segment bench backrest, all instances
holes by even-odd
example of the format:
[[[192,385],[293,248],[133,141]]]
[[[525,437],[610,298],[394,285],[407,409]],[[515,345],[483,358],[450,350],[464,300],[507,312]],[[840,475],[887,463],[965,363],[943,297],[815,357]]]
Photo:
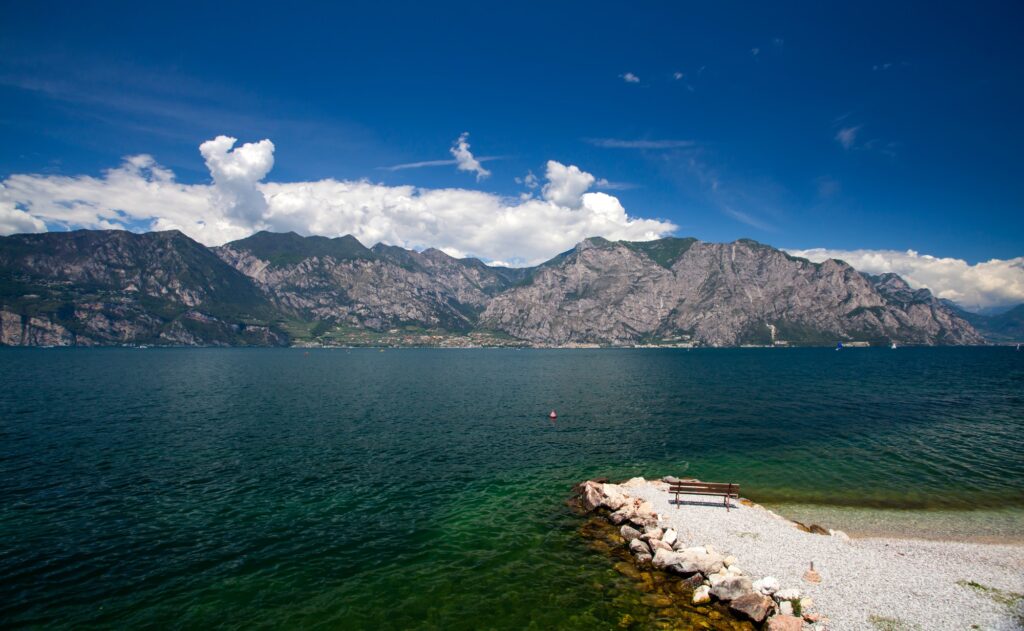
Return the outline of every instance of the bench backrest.
[[[680,482],[671,484],[669,490],[670,493],[692,493],[696,494],[701,493],[716,494],[730,494],[738,496],[739,484],[719,483],[691,482]]]

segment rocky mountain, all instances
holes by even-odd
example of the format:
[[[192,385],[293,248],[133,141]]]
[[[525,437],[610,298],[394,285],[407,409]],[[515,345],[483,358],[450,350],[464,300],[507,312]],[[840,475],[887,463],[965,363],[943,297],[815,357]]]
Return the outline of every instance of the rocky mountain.
[[[721,245],[689,239],[666,239],[642,243],[612,242],[595,237],[536,269],[525,283],[495,297],[481,316],[479,325],[495,328],[535,343],[658,343],[688,339],[710,347],[785,342],[793,344],[828,344],[838,340],[882,342],[889,340],[914,344],[976,344],[984,342],[973,328],[931,297],[927,289],[912,293],[891,278],[874,279],[864,276],[842,261],[811,262],[747,239]]]
[[[992,315],[979,314],[966,311],[951,303],[943,301],[948,308],[968,322],[987,340],[994,343],[1024,342],[1024,304],[1018,305],[1006,311]]]
[[[0,236],[0,343],[8,345],[208,344],[231,345],[272,345],[286,343],[288,338],[270,324],[278,316],[272,305],[247,277],[219,259],[212,251],[177,231],[137,234],[129,232],[80,230],[71,232]]]
[[[897,275],[865,276],[841,261],[810,262],[748,239],[722,244],[675,238],[644,242],[613,242],[594,237],[536,267],[524,269],[493,268],[475,259],[456,259],[434,249],[418,252],[381,244],[368,248],[352,237],[328,238],[263,232],[216,248],[206,248],[178,232],[139,234],[115,231],[79,231],[0,238],[0,343],[17,345],[150,343],[165,344],[282,344],[299,341],[337,342],[353,332],[427,331],[435,339],[440,335],[489,335],[535,345],[596,344],[611,345],[692,343],[713,346],[752,344],[834,344],[837,340],[923,344],[977,344],[983,341],[972,326],[925,290],[912,290]]]
[[[488,266],[475,259],[456,259],[436,249],[420,252],[379,244],[370,249],[351,236],[330,239],[322,237],[302,237],[294,233],[280,234],[261,232],[254,236],[213,249],[223,260],[254,280],[276,306],[292,317],[308,321],[323,321],[379,330],[406,325],[411,325],[455,331],[466,331],[474,328],[478,316],[492,297],[521,279],[526,271]]]

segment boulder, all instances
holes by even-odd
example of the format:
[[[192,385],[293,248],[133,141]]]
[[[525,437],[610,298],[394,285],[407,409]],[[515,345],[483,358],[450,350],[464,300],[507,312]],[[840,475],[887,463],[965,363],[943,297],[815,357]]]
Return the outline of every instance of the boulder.
[[[634,477],[625,482],[620,485],[627,488],[635,488],[645,486],[648,482],[642,477]]]
[[[625,539],[627,543],[633,541],[631,540],[638,539],[641,535],[641,533],[630,525],[623,525],[620,530],[621,536]]]
[[[752,592],[752,583],[748,576],[729,576],[720,581],[716,584],[712,580],[711,594],[720,600],[730,601]],[[764,598],[761,594],[755,594],[759,597]]]
[[[779,603],[779,614],[784,615],[792,616],[794,612],[792,601],[784,600]]]
[[[716,554],[707,552],[703,547],[693,547],[684,549],[676,553],[676,561],[673,565],[672,570],[682,574],[690,574],[699,572],[705,575],[709,575],[719,571],[723,568],[721,556]]]
[[[628,519],[630,513],[627,509],[627,506],[610,514],[609,519],[614,525],[619,525],[625,523]]]
[[[774,610],[775,604],[771,598],[757,593],[747,593],[733,599],[729,606],[730,610],[747,618],[756,623],[762,623],[770,612]]]
[[[676,484],[680,483],[680,479],[674,476],[668,475],[667,475],[662,478],[662,482],[663,481],[670,484]]]
[[[777,578],[771,576],[767,576],[758,580],[753,583],[753,588],[755,592],[770,596],[779,590],[781,587]]]
[[[672,552],[672,549],[670,545],[659,539],[651,538],[647,542],[653,552],[658,549],[662,549],[667,551]]]
[[[645,527],[644,534],[644,539],[661,539],[664,533],[663,529],[657,526],[652,526],[650,525]]]
[[[645,565],[651,563],[652,559],[652,555],[645,553],[640,553],[635,555],[635,562],[639,565]]]
[[[737,561],[736,557],[732,555],[727,555],[723,560],[723,564],[725,567],[729,567],[735,564]]]
[[[814,604],[813,600],[809,597],[804,597],[799,599],[801,610],[805,612],[814,609]]]
[[[780,601],[783,600],[798,600],[801,596],[801,591],[796,588],[787,588],[785,589],[777,590],[774,595],[775,599]]]
[[[711,599],[710,592],[710,587],[702,585],[698,587],[694,590],[692,601],[694,605],[709,603]]]
[[[662,542],[663,541],[671,547],[677,541],[678,537],[677,533],[674,529],[668,528],[670,529],[665,530],[661,538]]]
[[[778,615],[769,619],[766,629],[768,631],[800,631],[802,627],[802,619],[789,615]]]
[[[629,548],[632,553],[637,555],[642,554],[651,554],[651,550],[645,542],[637,538],[629,542]]]
[[[594,510],[601,504],[603,493],[601,484],[591,481],[586,481],[581,490],[581,498],[583,503],[583,507],[589,512]]]
[[[628,503],[630,499],[625,493],[619,485],[609,484],[602,484],[600,505],[605,507],[612,511],[616,511]]]
[[[850,538],[846,533],[840,530],[829,530],[830,535],[837,539],[842,541],[849,542]]]

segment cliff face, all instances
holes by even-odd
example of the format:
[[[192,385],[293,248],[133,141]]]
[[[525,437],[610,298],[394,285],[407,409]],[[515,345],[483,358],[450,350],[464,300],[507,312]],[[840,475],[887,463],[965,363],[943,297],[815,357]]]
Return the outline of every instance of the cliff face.
[[[286,337],[273,330],[269,322],[277,315],[272,306],[244,275],[224,263],[205,247],[176,231],[142,234],[119,231],[84,231],[0,237],[0,306],[4,312],[0,343],[11,345],[82,345],[136,343],[237,345],[286,343]]]
[[[922,344],[966,344],[983,343],[976,331],[928,295],[905,303],[886,297],[871,281],[843,262],[829,260],[818,265],[750,240],[719,244],[677,239],[673,247],[611,242],[591,238],[534,273],[530,282],[496,297],[481,316],[480,323],[537,343],[561,344],[591,342],[614,344],[689,339],[710,346],[728,346],[746,343],[827,343],[839,340],[886,340]]]
[[[434,249],[418,252],[380,244],[371,249],[364,248],[352,237],[328,240],[345,242],[336,244],[310,241],[293,233],[283,235],[259,234],[214,249],[221,258],[254,280],[279,308],[303,320],[336,322],[378,330],[403,325],[413,325],[457,331],[470,330],[491,297],[509,286],[522,275],[521,271],[489,267],[473,259],[456,259]]]
[[[314,340],[331,328],[381,331],[406,325],[430,330],[496,332],[539,345],[580,343],[619,344],[694,342],[717,347],[753,343],[831,344],[838,340],[932,344],[978,344],[984,342],[972,326],[925,290],[912,290],[897,275],[866,276],[838,260],[815,264],[747,239],[721,245],[689,239],[664,239],[648,242],[611,242],[595,237],[533,269],[490,267],[474,259],[455,259],[435,249],[419,252],[383,245],[367,248],[351,237],[332,239],[266,232],[216,248],[206,248],[177,231],[143,234],[114,231],[76,231],[0,238],[0,343],[11,345],[83,345],[128,343],[244,345],[288,344],[286,329]]]

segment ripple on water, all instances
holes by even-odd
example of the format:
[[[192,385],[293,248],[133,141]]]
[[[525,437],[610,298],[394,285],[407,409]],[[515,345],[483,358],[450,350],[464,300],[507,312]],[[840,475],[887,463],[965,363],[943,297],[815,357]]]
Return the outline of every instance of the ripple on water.
[[[573,484],[586,477],[679,474],[739,482],[745,493],[799,519],[870,534],[888,524],[921,535],[1022,538],[1024,420],[1019,403],[1024,357],[1001,349],[909,349],[842,353],[812,349],[781,351],[484,351],[308,352],[286,349],[48,350],[1,349],[0,359],[0,542],[0,624],[48,626],[327,626],[349,628],[588,628],[616,626],[641,600],[606,556],[594,553],[578,535],[579,522],[563,504]],[[863,506],[926,507],[928,511],[865,510]],[[554,424],[544,415],[554,407],[561,415]]]

